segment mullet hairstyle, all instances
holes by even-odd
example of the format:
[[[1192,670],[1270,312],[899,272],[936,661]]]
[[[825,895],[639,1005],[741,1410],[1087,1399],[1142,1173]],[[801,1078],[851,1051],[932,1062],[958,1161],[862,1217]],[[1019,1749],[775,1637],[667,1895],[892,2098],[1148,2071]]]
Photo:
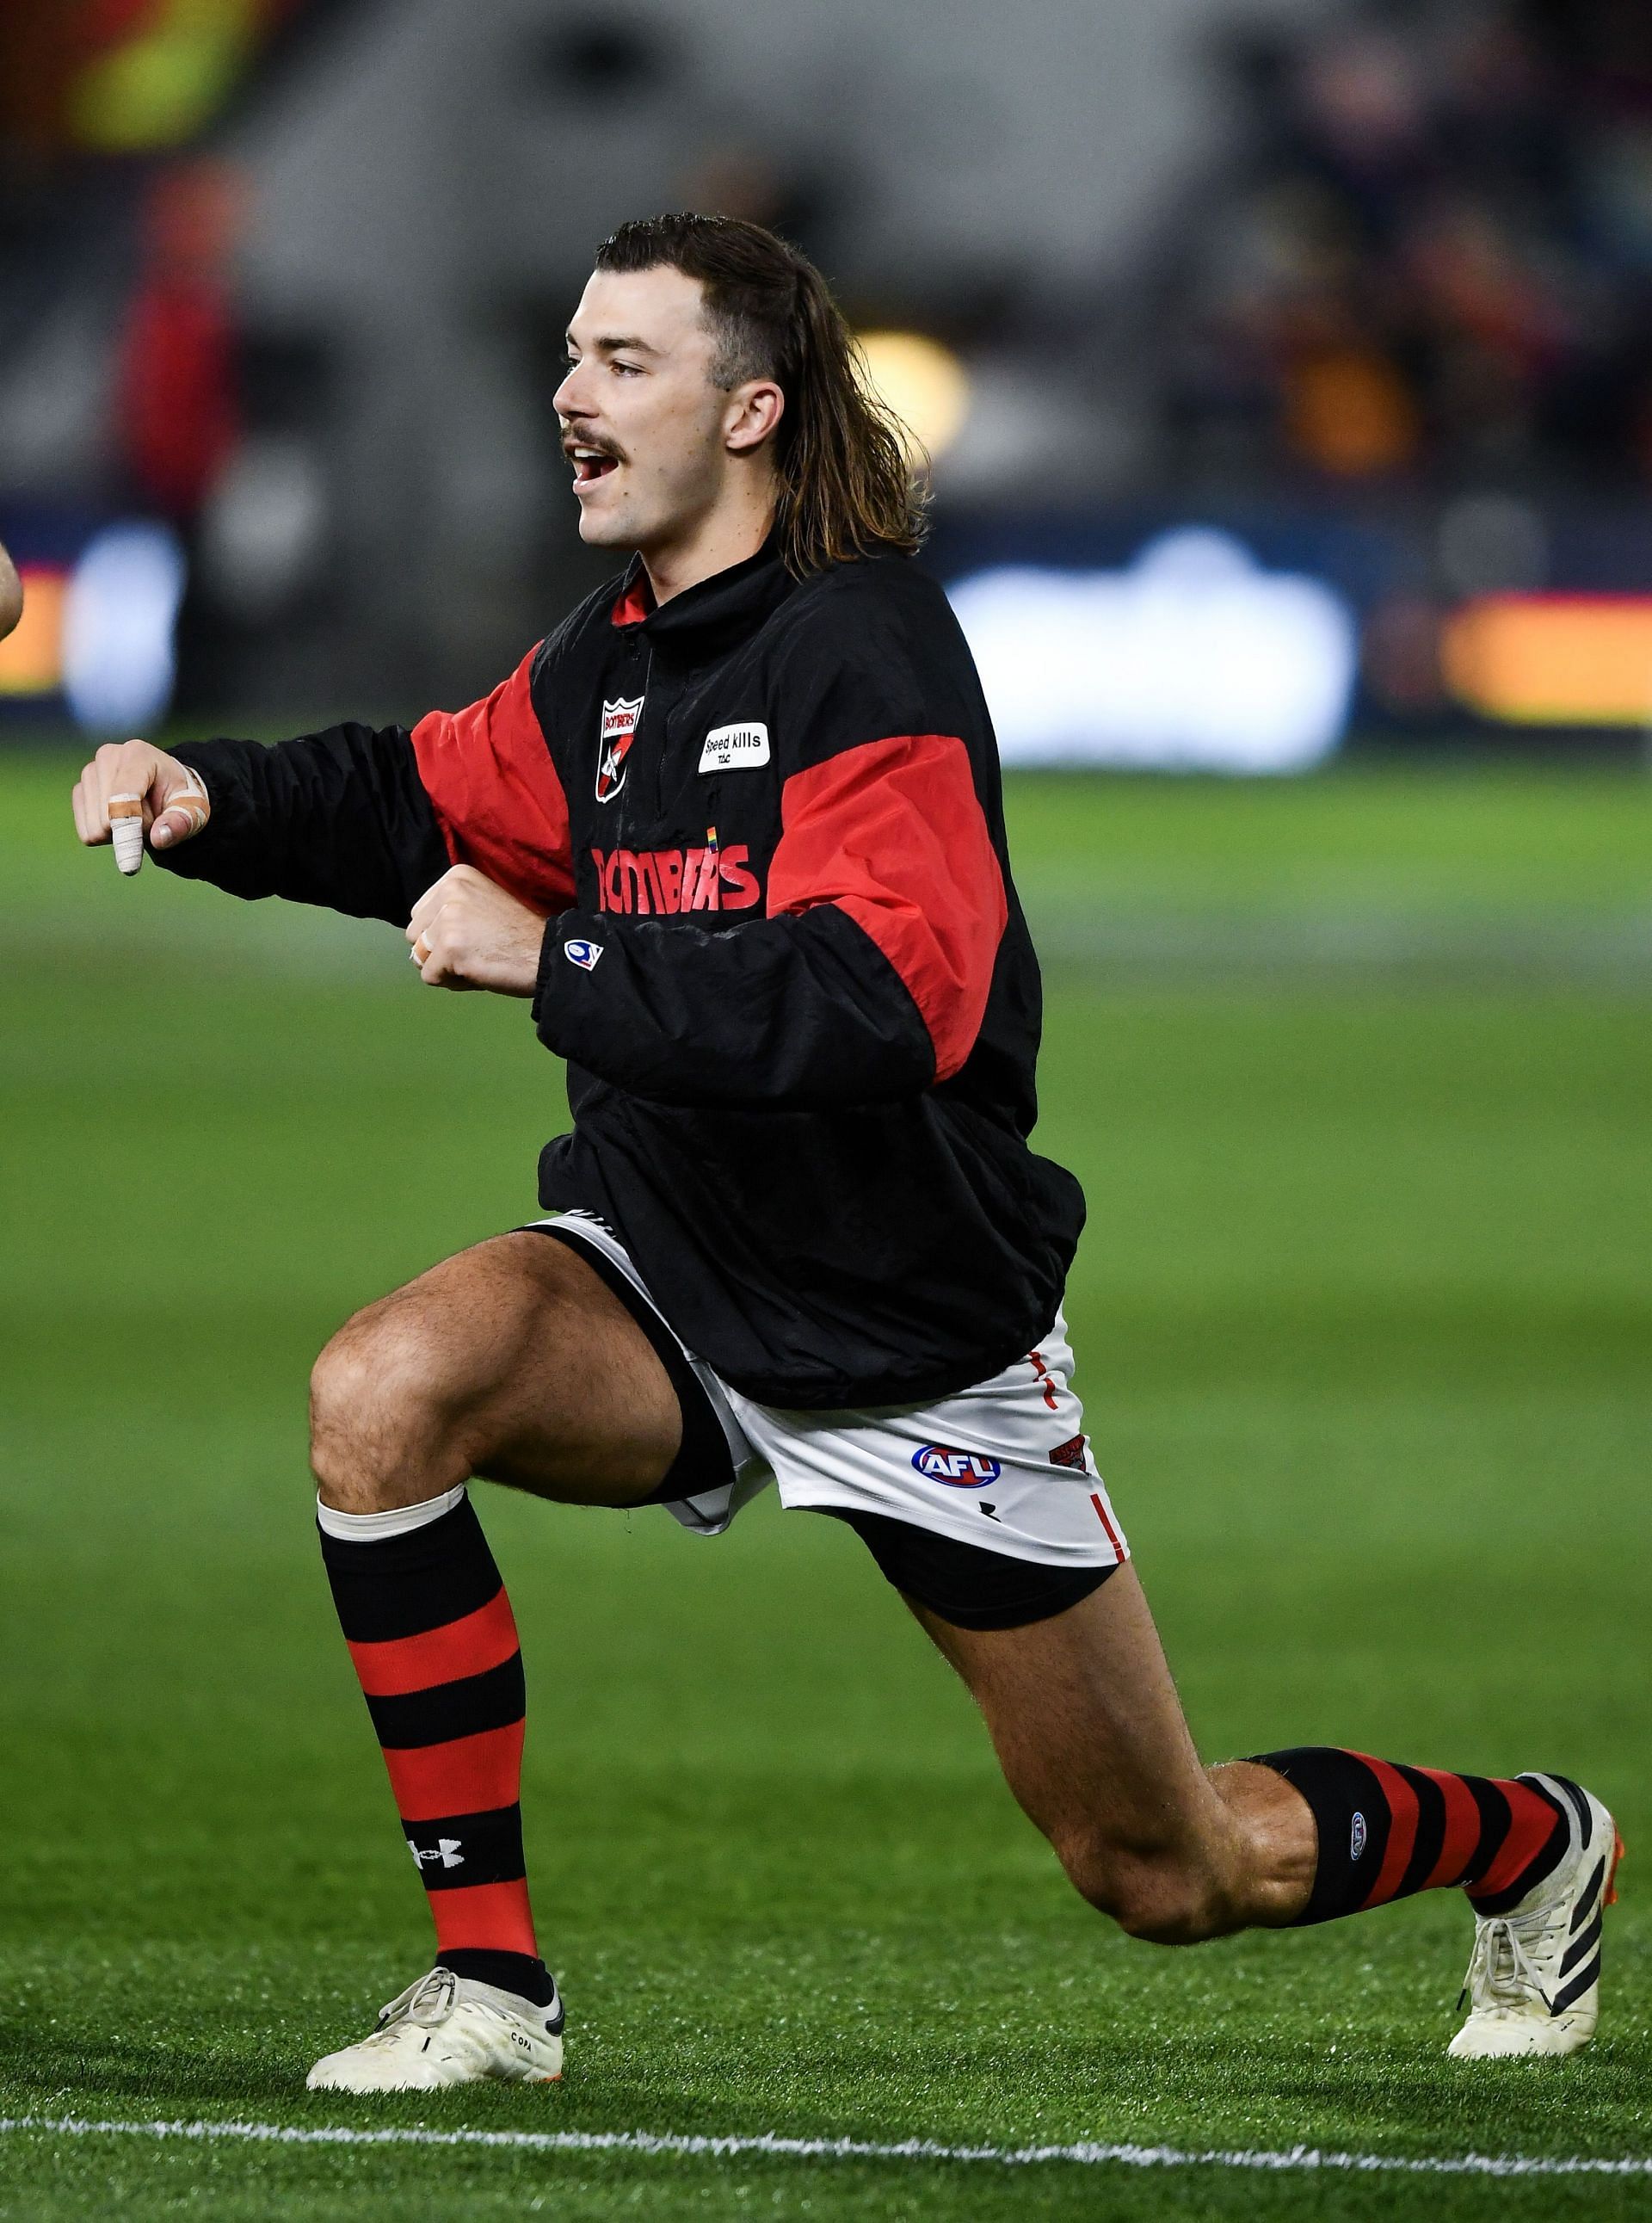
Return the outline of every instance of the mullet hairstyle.
[[[775,460],[780,490],[776,522],[786,568],[798,578],[841,562],[887,552],[914,553],[925,538],[927,492],[920,474],[927,460],[871,387],[863,356],[820,273],[798,250],[764,228],[744,219],[682,213],[627,222],[600,244],[594,260],[597,271],[625,274],[668,266],[703,285],[705,321],[714,340],[712,381],[724,391],[757,377],[778,382],[786,404],[776,437]]]

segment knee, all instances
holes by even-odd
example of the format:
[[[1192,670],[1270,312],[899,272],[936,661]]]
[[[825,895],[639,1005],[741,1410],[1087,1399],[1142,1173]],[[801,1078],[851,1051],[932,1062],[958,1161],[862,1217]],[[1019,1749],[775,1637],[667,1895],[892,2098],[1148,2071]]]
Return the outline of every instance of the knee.
[[[411,1308],[372,1306],[353,1318],[328,1342],[312,1368],[310,1400],[311,1464],[327,1494],[363,1500],[363,1509],[374,1508],[378,1484],[393,1478],[405,1484],[410,1468],[440,1458],[456,1418],[456,1401],[447,1382],[440,1342]]]
[[[1234,1926],[1219,1878],[1195,1848],[1168,1845],[1125,1846],[1102,1830],[1086,1829],[1057,1841],[1056,1848],[1068,1877],[1082,1897],[1133,1937],[1165,1945],[1189,1944],[1225,1934]]]

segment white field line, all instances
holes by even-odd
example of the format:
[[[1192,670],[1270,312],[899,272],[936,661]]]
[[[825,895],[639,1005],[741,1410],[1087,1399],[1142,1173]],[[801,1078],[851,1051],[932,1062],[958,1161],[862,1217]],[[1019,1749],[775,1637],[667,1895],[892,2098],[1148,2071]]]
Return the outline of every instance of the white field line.
[[[1567,2157],[1479,2155],[1416,2157],[1350,2153],[1297,2145],[1287,2150],[1197,2150],[1095,2142],[1021,2146],[963,2145],[916,2138],[899,2142],[790,2138],[770,2134],[719,2136],[644,2132],[534,2132],[305,2126],[243,2121],[129,2121],[27,2115],[0,2119],[0,2133],[29,2132],[67,2138],[125,2136],[193,2141],[231,2141],[295,2146],[479,2148],[551,2153],[623,2153],[726,2158],[750,2156],[828,2161],[909,2161],[1020,2166],[1055,2163],[1153,2168],[1209,2167],[1273,2172],[1337,2172],[1505,2178],[1587,2176],[1652,2177],[1652,2158]]]

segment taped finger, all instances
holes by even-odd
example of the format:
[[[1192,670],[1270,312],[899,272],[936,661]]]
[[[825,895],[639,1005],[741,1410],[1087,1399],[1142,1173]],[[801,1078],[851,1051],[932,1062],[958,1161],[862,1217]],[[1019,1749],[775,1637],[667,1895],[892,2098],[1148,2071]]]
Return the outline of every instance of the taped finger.
[[[108,810],[116,865],[123,876],[135,875],[142,865],[144,834],[142,796],[125,791],[110,796]]]
[[[204,784],[192,768],[185,767],[185,784],[174,790],[167,797],[161,816],[176,813],[186,821],[185,831],[173,836],[178,841],[192,838],[205,828],[210,812],[210,802]]]

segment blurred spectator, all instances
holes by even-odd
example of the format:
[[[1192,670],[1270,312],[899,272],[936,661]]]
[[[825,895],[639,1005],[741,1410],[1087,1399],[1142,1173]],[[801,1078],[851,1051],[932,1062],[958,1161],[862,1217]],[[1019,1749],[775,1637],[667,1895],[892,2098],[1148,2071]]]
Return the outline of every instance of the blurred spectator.
[[[203,519],[241,445],[243,431],[240,355],[230,280],[230,261],[242,221],[243,194],[238,173],[221,161],[197,159],[173,166],[153,179],[147,210],[142,261],[118,348],[116,407],[119,451],[131,501],[141,510],[166,518],[179,531],[186,557],[185,589],[178,619],[175,709],[180,714],[220,711],[233,696],[241,643],[224,611],[217,607],[200,560]]]
[[[241,191],[236,173],[223,164],[201,161],[175,167],[157,178],[151,190],[144,264],[131,300],[121,348],[117,398],[125,462],[139,505],[186,526],[193,522],[234,452],[240,435],[239,378],[228,265],[240,222]]]
[[[1166,391],[1169,421],[1188,461],[1265,474],[1282,465],[1341,481],[1504,471],[1586,475],[1652,469],[1652,9],[1641,0],[1488,0],[1449,9],[1369,3],[1340,22],[1241,54],[1241,152],[1196,198],[1170,289]]]

